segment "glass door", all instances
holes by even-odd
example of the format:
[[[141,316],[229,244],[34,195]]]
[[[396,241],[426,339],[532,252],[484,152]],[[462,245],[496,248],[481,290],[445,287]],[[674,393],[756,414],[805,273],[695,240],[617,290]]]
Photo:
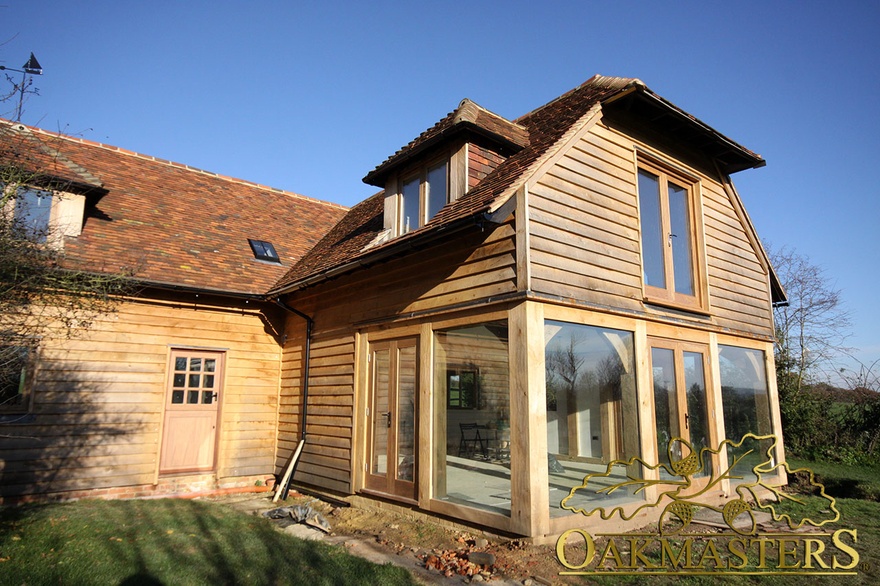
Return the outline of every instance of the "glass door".
[[[710,454],[700,455],[702,448],[713,447],[710,437],[709,420],[709,407],[707,397],[708,347],[669,340],[651,339],[651,360],[656,426],[656,438],[659,463],[663,464],[677,476],[686,475],[693,479],[708,478],[716,464]],[[668,472],[661,469],[661,477],[669,476]]]
[[[416,338],[371,343],[370,347],[369,447],[366,488],[414,500],[416,496],[417,461],[416,442],[418,363],[418,347]]]

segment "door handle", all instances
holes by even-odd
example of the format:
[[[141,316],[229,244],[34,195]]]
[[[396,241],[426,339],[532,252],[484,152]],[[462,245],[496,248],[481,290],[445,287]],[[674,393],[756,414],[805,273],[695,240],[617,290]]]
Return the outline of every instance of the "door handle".
[[[388,412],[383,414],[387,419],[387,427],[391,429],[392,423],[392,412]]]
[[[688,430],[689,428],[689,414],[685,413],[685,429]]]

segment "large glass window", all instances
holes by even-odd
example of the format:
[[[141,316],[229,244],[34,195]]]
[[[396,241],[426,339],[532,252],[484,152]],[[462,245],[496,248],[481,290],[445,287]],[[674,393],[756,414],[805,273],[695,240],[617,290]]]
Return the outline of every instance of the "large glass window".
[[[572,488],[580,485],[588,474],[604,473],[609,462],[640,456],[640,441],[633,347],[633,336],[631,332],[547,320],[545,327],[549,493],[551,515],[563,514],[560,504]],[[596,492],[601,489],[626,480],[627,473],[641,475],[640,466],[615,466],[610,476],[592,478],[585,489],[577,491],[574,498],[567,500],[566,506],[588,509],[611,506],[642,499],[631,489],[622,488],[609,494]]]
[[[651,300],[693,307],[701,307],[702,301],[699,294],[697,269],[696,238],[697,233],[695,188],[691,183],[670,174],[658,166],[640,164],[638,175],[638,184],[643,274],[646,296]]]
[[[434,498],[506,515],[510,515],[510,410],[508,330],[506,321],[495,321],[435,332],[434,379],[435,454],[434,463]]]
[[[727,439],[738,443],[748,432],[759,436],[772,434],[771,415],[765,365],[765,355],[763,351],[722,345],[718,347],[725,432]],[[728,448],[729,463],[734,464],[734,458],[742,458],[733,469],[733,473],[746,479],[754,478],[752,470],[755,465],[767,461],[767,449],[773,444],[769,439],[761,442],[747,441],[739,448]]]

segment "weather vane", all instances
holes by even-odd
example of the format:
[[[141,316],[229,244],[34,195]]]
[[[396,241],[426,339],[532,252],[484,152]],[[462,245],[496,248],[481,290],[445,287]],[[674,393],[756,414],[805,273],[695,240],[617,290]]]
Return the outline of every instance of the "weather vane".
[[[22,73],[22,79],[20,84],[13,83],[15,90],[19,92],[20,97],[15,120],[19,122],[21,117],[24,95],[27,87],[31,86],[32,80],[27,80],[27,75],[42,75],[42,68],[32,51],[28,60],[22,67],[22,69],[15,69],[0,65],[0,70],[18,72]]]

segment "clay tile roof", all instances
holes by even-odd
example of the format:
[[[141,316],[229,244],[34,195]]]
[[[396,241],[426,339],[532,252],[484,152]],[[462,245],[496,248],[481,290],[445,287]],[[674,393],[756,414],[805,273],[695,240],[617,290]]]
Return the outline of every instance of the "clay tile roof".
[[[53,146],[56,141],[34,133],[32,129],[22,124],[0,120],[0,160],[4,166],[13,166],[22,171],[29,180],[35,183],[61,185],[87,189],[102,187],[100,180],[83,168],[68,159]]]
[[[528,134],[528,140],[519,140],[525,146],[503,162],[474,188],[458,200],[442,209],[425,227],[376,246],[367,247],[383,230],[382,198],[377,195],[364,202],[367,207],[360,211],[356,205],[349,214],[357,217],[347,218],[333,231],[334,239],[327,238],[273,287],[272,292],[278,293],[301,286],[346,266],[354,267],[356,261],[388,253],[388,250],[427,235],[435,230],[497,208],[513,193],[519,182],[525,180],[528,171],[545,156],[549,156],[551,147],[557,144],[590,109],[602,101],[640,82],[629,78],[595,76],[585,83],[537,109],[502,127],[524,129]],[[457,116],[468,117],[472,102],[465,100],[458,108],[386,161],[364,179],[366,181],[393,163],[399,165],[400,157],[442,134],[444,130],[453,126]],[[349,237],[346,231],[357,232],[357,237]],[[496,120],[505,120],[495,115],[489,114]]]
[[[64,257],[68,266],[106,272],[133,269],[136,279],[153,284],[245,295],[261,295],[311,249],[348,211],[342,206],[216,174],[106,145],[29,128],[30,140],[40,141],[57,153],[56,161],[65,161],[62,166],[52,167],[50,172],[62,174],[63,168],[71,170],[68,179],[80,181],[93,177],[102,188],[88,195],[82,235],[65,238]],[[248,242],[248,238],[272,242],[282,264],[256,261]],[[5,146],[9,135],[5,132],[0,138]]]
[[[436,144],[442,139],[446,139],[453,133],[469,131],[489,139],[508,149],[515,151],[527,146],[529,142],[528,132],[525,128],[494,113],[465,98],[456,109],[391,156],[362,179],[368,184],[383,187],[385,179],[390,172],[425,150]]]

